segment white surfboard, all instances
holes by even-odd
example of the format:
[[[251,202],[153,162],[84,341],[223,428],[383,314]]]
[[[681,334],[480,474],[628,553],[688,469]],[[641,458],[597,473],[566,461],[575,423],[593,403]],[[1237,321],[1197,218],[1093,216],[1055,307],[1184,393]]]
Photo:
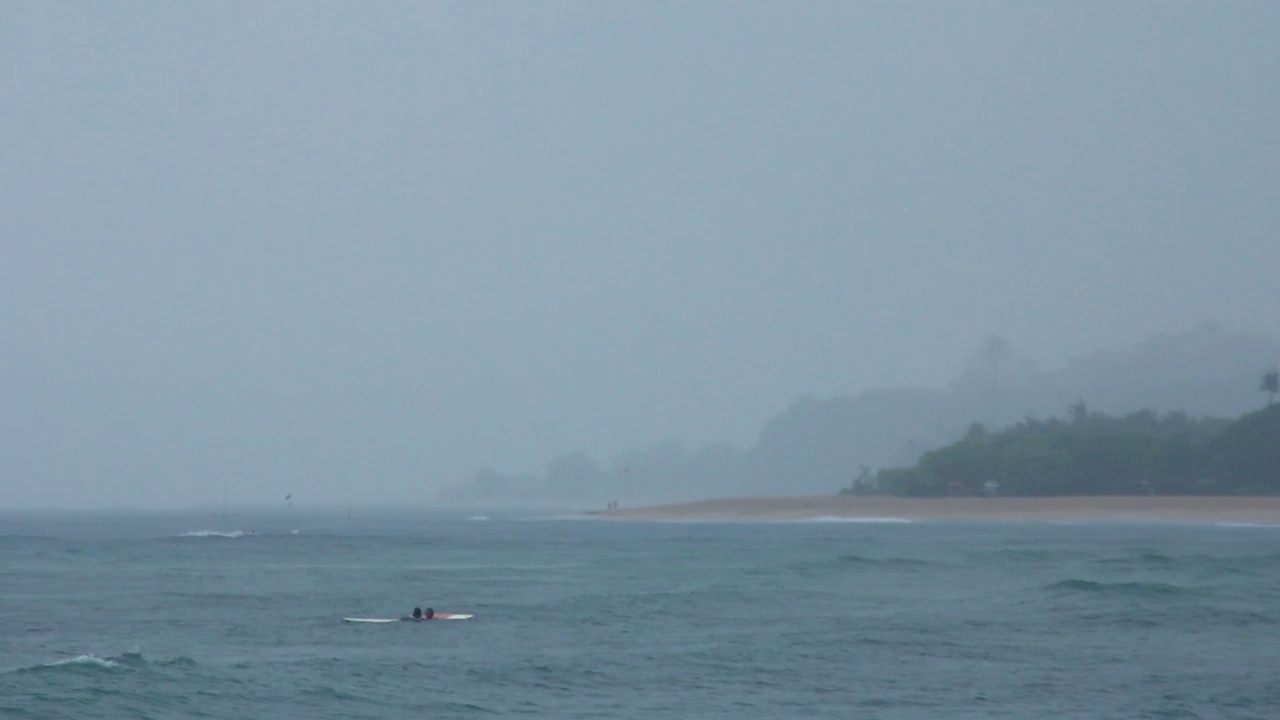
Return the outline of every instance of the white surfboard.
[[[353,623],[366,623],[377,624],[394,623],[403,621],[410,622],[415,621],[411,618],[370,618],[344,617],[342,622]],[[473,618],[474,614],[462,613],[451,613],[443,612],[434,614],[434,620],[467,620]]]

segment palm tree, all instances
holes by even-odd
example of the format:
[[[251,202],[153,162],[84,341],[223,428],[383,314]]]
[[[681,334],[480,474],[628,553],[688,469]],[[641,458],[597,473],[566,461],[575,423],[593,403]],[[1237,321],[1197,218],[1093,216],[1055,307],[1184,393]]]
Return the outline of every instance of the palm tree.
[[[1261,391],[1268,393],[1268,408],[1272,405],[1275,395],[1280,392],[1280,370],[1273,368],[1263,375],[1260,387]]]

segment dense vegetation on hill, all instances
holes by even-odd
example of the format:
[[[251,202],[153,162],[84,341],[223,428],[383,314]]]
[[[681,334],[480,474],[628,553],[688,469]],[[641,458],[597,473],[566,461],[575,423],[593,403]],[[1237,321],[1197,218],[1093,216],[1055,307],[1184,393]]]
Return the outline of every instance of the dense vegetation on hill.
[[[866,470],[843,494],[880,493],[909,496],[932,496],[993,493],[1021,496],[1162,494],[1171,495],[1280,494],[1280,404],[1234,419],[1192,418],[1181,412],[1162,415],[1146,410],[1117,418],[1088,411],[1083,402],[1071,406],[1068,419],[1025,420],[1001,432],[989,433],[975,423],[962,440],[924,454],[913,467],[883,469],[873,475]]]
[[[863,484],[870,489],[875,469],[913,466],[927,453],[956,442],[975,419],[989,428],[1005,428],[1026,417],[1049,417],[1080,397],[1089,398],[1091,412],[1118,415],[1135,408],[1152,408],[1159,412],[1181,408],[1191,417],[1235,417],[1258,404],[1258,389],[1270,393],[1266,380],[1259,389],[1257,373],[1280,357],[1280,340],[1228,332],[1208,322],[1183,333],[1153,337],[1126,351],[1085,354],[1058,368],[1042,369],[1033,361],[1017,354],[999,337],[988,338],[976,350],[952,385],[937,388],[909,387],[869,389],[852,395],[802,397],[764,422],[754,442],[744,448],[727,443],[699,447],[671,440],[598,459],[584,452],[564,453],[549,462],[541,472],[505,473],[485,468],[437,494],[441,502],[479,506],[577,503],[598,506],[615,499],[628,506],[730,495],[824,495],[850,483],[851,473],[864,466]],[[1157,418],[1172,435],[1181,432],[1198,439],[1227,423],[1172,415]],[[1150,422],[1150,413],[1145,413],[1130,422]],[[1091,423],[1102,423],[1101,415],[1091,415]]]
[[[747,448],[737,494],[759,495],[828,493],[849,483],[851,470],[913,466],[925,453],[958,441],[974,420],[993,430],[1006,428],[1027,417],[1048,418],[1084,397],[1093,411],[1119,416],[1146,407],[1161,413],[1181,409],[1193,416],[1233,418],[1258,407],[1259,373],[1280,358],[1280,340],[1229,332],[1210,322],[1185,332],[1152,337],[1124,351],[1084,354],[1057,368],[1044,368],[1020,354],[1000,337],[989,337],[976,348],[958,377],[948,387],[882,388],[850,395],[801,398],[765,423],[754,445]]]

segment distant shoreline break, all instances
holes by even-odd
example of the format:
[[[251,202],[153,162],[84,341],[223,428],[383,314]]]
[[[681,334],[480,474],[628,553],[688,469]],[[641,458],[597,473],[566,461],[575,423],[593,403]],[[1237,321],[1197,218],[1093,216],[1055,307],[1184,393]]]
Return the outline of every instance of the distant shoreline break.
[[[605,518],[659,520],[828,520],[835,519],[892,522],[927,520],[1009,521],[1182,522],[1280,526],[1280,496],[1102,496],[906,498],[902,497],[833,495],[827,496],[761,497],[722,498],[634,508],[593,511],[587,514]]]

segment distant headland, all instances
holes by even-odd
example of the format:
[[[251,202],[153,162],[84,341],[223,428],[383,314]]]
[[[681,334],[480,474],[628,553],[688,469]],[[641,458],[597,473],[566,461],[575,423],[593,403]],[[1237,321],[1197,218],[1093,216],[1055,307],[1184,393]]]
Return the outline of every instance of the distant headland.
[[[837,493],[907,497],[1153,495],[1231,496],[1280,494],[1280,404],[1271,405],[1280,393],[1280,339],[1230,333],[1210,323],[1187,332],[1153,337],[1128,350],[1083,355],[1058,368],[1040,369],[1035,361],[1016,355],[1001,337],[987,338],[953,383],[940,387],[880,387],[831,397],[805,396],[765,420],[752,443],[744,448],[730,442],[691,447],[673,438],[599,459],[584,451],[567,452],[550,461],[542,471],[508,473],[486,468],[436,494],[439,502],[463,507],[538,506],[605,508],[613,500],[628,508],[717,497],[813,496]]]
[[[1215,524],[1251,524],[1280,526],[1280,497],[1199,496],[977,497],[918,498],[840,495],[824,496],[728,498],[646,507],[595,511],[589,514],[600,517],[643,520],[859,520],[873,522],[911,521],[973,521],[1122,522],[1181,522]]]
[[[961,440],[924,454],[913,467],[882,469],[874,474],[864,470],[841,494],[916,497],[1013,496],[1026,497],[1091,496],[1255,496],[1280,495],[1280,405],[1272,404],[1234,420],[1190,417],[1184,413],[1135,412],[1118,418],[1090,412],[1082,401],[1072,405],[1067,419],[1027,420],[993,434],[975,422]],[[1273,387],[1277,376],[1269,372],[1264,378],[1264,390]]]
[[[1160,416],[1148,411],[1117,418],[1089,412],[1083,403],[1075,404],[1066,420],[1027,420],[999,433],[988,433],[976,423],[961,441],[924,454],[913,467],[866,471],[837,495],[729,498],[626,509],[613,508],[592,514],[613,518],[783,520],[829,518],[874,521],[905,520],[1173,521],[1280,525],[1280,405],[1272,405],[1234,420],[1194,419],[1178,412]],[[1263,389],[1275,382],[1269,372]]]

